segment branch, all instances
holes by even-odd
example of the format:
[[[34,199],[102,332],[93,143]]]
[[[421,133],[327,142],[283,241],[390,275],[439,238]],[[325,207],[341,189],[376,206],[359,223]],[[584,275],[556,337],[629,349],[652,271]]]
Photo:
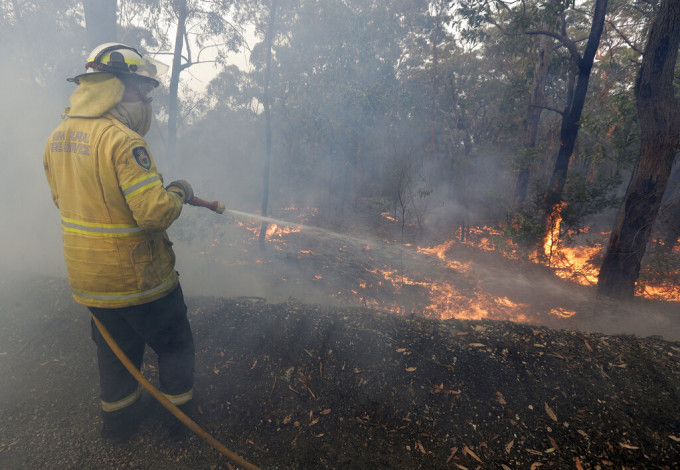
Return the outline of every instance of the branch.
[[[556,109],[558,108],[553,108],[548,106],[540,105],[536,105],[530,104],[529,107],[532,108],[538,108],[550,111],[552,111],[562,116],[566,114],[564,110]]]
[[[630,41],[616,26],[611,19],[608,23],[614,30],[623,40],[632,50],[640,54],[644,53],[640,50],[632,43]]]
[[[560,41],[562,45],[566,47],[572,56],[576,60],[581,60],[580,54],[577,47],[575,42],[563,35],[547,30],[525,30],[524,33],[530,35],[545,35],[556,39]]]

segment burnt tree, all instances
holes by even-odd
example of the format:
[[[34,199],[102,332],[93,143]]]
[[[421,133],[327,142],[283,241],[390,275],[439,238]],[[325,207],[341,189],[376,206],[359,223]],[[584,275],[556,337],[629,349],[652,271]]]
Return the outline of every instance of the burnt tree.
[[[581,117],[584,106],[593,64],[603,30],[608,0],[597,0],[594,9],[591,29],[582,57],[579,52],[576,43],[566,36],[566,24],[563,20],[563,29],[561,34],[548,31],[527,31],[528,34],[544,34],[558,39],[570,52],[575,73],[569,78],[567,104],[562,113],[562,118],[560,134],[560,146],[552,175],[546,193],[543,217],[544,232],[547,236],[550,232],[549,222],[550,216],[555,207],[561,203],[569,165],[579,131]]]
[[[618,298],[632,298],[639,275],[642,260],[669,178],[680,138],[680,110],[674,92],[674,71],[680,43],[680,0],[665,0],[661,4],[652,24],[643,57],[642,65],[635,86],[635,93],[641,137],[640,156],[635,168],[614,228],[610,237],[598,280],[598,294]]]

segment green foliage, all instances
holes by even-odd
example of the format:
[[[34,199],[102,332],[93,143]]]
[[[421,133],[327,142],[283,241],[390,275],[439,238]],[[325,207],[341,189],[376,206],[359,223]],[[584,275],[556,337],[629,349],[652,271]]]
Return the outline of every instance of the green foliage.
[[[508,239],[515,243],[519,250],[520,257],[527,259],[535,249],[544,234],[542,221],[537,216],[540,212],[525,209],[515,213],[508,213],[504,222],[501,226],[503,238]],[[506,250],[511,251],[514,247],[507,245]]]
[[[621,179],[619,175],[609,176],[603,176],[593,181],[585,175],[577,173],[572,173],[569,178],[565,187],[564,198],[566,205],[562,211],[563,227],[578,231],[582,229],[587,225],[589,216],[617,206],[621,200],[614,195],[615,189],[620,185]]]

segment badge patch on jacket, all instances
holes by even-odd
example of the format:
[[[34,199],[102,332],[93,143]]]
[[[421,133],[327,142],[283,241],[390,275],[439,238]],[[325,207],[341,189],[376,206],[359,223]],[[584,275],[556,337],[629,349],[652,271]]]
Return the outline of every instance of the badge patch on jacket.
[[[140,146],[132,149],[132,153],[138,165],[148,171],[151,167],[151,160],[149,155],[145,147]]]

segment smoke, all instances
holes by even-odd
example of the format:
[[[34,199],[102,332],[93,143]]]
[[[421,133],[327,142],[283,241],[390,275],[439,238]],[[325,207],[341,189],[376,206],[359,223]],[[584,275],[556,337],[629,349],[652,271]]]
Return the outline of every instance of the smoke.
[[[316,208],[319,214],[315,220],[338,231],[365,234],[376,247],[392,236],[390,242],[419,241],[421,228],[438,241],[454,238],[460,225],[485,225],[488,220],[502,220],[514,182],[508,167],[509,156],[484,150],[466,155],[437,155],[434,162],[423,156],[429,134],[424,123],[391,119],[390,114],[374,111],[369,119],[358,114],[368,107],[345,108],[344,103],[330,93],[330,97],[319,96],[318,116],[298,116],[292,108],[289,118],[301,122],[300,128],[285,128],[281,113],[273,128],[274,152],[272,156],[269,205],[270,215],[298,223],[293,215],[288,219],[285,207]],[[46,139],[57,124],[74,86],[64,79],[82,69],[83,53],[75,36],[49,47],[50,38],[38,36],[22,50],[33,52],[32,62],[46,65],[50,73],[33,76],[21,54],[8,53],[20,43],[2,42],[0,53],[6,73],[0,74],[0,96],[5,109],[1,126],[4,158],[0,179],[0,207],[4,230],[0,231],[0,263],[3,279],[17,274],[65,277],[59,214],[52,202],[41,161]],[[400,253],[388,250],[379,256],[347,238],[323,246],[311,232],[293,248],[268,243],[266,253],[260,253],[252,237],[232,217],[185,205],[182,215],[169,230],[177,256],[177,266],[186,295],[247,296],[263,297],[274,303],[292,297],[307,302],[339,302],[343,299],[328,295],[335,280],[338,289],[346,287],[363,265],[352,260],[339,262],[341,257],[377,262],[411,268]],[[165,121],[155,121],[147,140],[158,168],[166,183],[183,178],[192,184],[196,195],[207,200],[223,200],[228,208],[251,213],[259,212],[264,184],[265,128],[262,115],[241,110],[215,109],[183,125],[179,138],[178,161],[168,161]],[[524,277],[503,270],[479,268],[480,282],[506,284],[506,289],[575,302],[583,322],[542,319],[557,327],[581,327],[616,333],[675,334],[665,312],[645,304],[645,322],[632,306],[609,306],[605,313],[592,310],[591,305],[601,305],[589,294],[574,295],[549,278]],[[318,247],[319,279],[314,276],[313,267],[298,255],[301,248]],[[383,211],[391,212],[406,227],[407,239],[395,224],[385,229],[375,218]],[[163,115],[165,92],[159,90],[153,107]],[[238,75],[232,70],[228,80],[238,80]],[[296,139],[297,134],[307,134],[309,139]]]
[[[0,173],[0,186],[3,195],[0,199],[0,213],[3,219],[3,228],[0,232],[0,263],[3,277],[14,275],[19,272],[53,275],[64,275],[63,259],[61,253],[61,238],[59,212],[53,204],[43,169],[42,158],[45,143],[50,132],[58,123],[67,101],[65,96],[40,87],[34,82],[19,79],[11,74],[3,73],[0,77],[0,98],[4,108],[2,123],[3,167]]]

